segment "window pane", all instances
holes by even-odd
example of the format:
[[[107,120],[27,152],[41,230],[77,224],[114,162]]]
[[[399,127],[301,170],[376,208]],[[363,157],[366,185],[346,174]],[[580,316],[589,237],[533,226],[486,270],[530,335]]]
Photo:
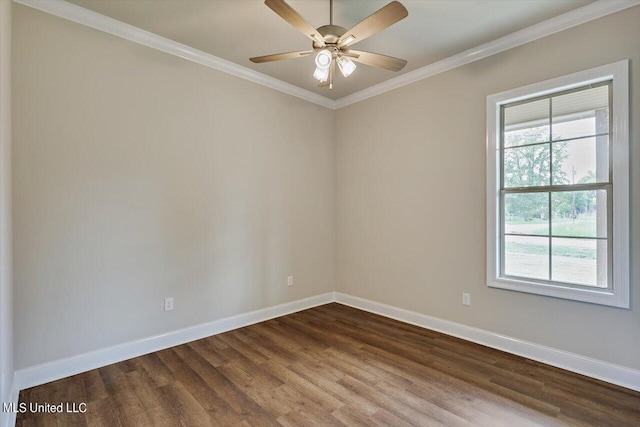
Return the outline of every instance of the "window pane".
[[[571,184],[605,182],[609,181],[609,140],[608,136],[603,136],[599,137],[590,138],[561,142],[555,142],[552,144],[553,148],[553,184]]]
[[[506,275],[547,280],[549,279],[549,240],[545,237],[515,236],[505,235],[505,244],[504,271]]]
[[[549,185],[550,179],[549,160],[550,154],[549,144],[538,145],[504,149],[504,188]]]
[[[556,236],[579,237],[607,237],[607,197],[606,190],[591,190],[587,191],[576,191],[556,192],[552,193],[552,234]]]
[[[607,287],[607,240],[583,239],[574,239],[552,238],[552,280],[576,284],[603,288]]]
[[[505,194],[504,199],[505,233],[547,235],[549,234],[549,224],[548,217],[549,213],[548,204],[548,193],[535,193]]]
[[[553,119],[552,117],[553,140],[575,138],[609,132],[609,104],[608,85],[595,88],[583,90],[552,98]]]
[[[549,98],[505,108],[504,113],[504,145],[505,147],[522,145],[550,141],[549,112]]]

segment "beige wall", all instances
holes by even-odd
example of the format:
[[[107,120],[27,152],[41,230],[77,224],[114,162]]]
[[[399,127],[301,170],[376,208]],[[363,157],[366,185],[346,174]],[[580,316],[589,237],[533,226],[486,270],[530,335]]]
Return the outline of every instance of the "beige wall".
[[[22,6],[14,6],[13,49],[15,292],[16,369],[264,307],[334,290],[334,178],[333,111],[275,91]],[[175,296],[175,311],[164,313],[163,298]],[[295,286],[286,288],[287,275],[295,276]]]
[[[640,207],[640,28],[640,7],[635,7],[422,81],[342,109],[337,116],[337,289],[343,292],[633,368],[640,369],[640,230],[637,224]],[[631,58],[632,250],[632,309],[627,310],[488,288],[485,281],[485,103],[487,95],[619,60]],[[472,307],[461,306],[461,292],[472,293]]]
[[[13,312],[12,279],[11,184],[11,50],[11,37],[12,3],[7,1],[0,1],[0,402],[9,402],[14,373],[13,358]],[[0,410],[0,426],[9,425],[10,414]]]

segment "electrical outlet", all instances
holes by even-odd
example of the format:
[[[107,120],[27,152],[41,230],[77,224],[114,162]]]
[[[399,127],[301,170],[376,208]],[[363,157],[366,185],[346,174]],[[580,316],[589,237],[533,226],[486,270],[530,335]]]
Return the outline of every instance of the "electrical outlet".
[[[165,298],[164,303],[164,310],[166,311],[170,311],[174,309],[174,298],[172,297],[168,297],[170,298]]]
[[[462,296],[462,304],[468,306],[472,305],[471,304],[471,295],[468,293],[463,293]]]
[[[293,276],[288,276],[287,281],[287,286],[293,286]]]

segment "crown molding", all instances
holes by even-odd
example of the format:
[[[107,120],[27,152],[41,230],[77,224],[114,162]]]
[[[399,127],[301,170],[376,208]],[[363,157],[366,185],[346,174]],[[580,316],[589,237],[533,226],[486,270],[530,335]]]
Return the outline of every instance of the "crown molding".
[[[63,0],[13,0],[15,3],[30,7],[73,22],[158,50],[199,64],[276,90],[331,109],[335,109],[335,101],[318,94],[213,55],[125,23],[68,2]]]
[[[600,0],[489,42],[375,85],[333,101],[323,96],[251,69],[155,34],[89,10],[63,0],[12,0],[16,3],[36,9],[128,40],[250,81],[299,98],[333,110],[339,109],[364,100],[493,55],[593,20],[639,5],[640,0]]]
[[[407,85],[493,55],[570,28],[640,4],[640,0],[599,0],[582,7],[571,11],[478,46],[447,58],[380,83],[336,100],[335,108],[338,109]]]

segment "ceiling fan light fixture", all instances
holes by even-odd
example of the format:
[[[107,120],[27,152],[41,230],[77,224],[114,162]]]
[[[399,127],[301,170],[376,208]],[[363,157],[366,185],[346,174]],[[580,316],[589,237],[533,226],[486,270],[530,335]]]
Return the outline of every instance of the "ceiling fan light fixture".
[[[317,68],[322,69],[327,69],[330,67],[332,59],[332,53],[328,50],[324,49],[319,51],[315,59],[315,61]]]
[[[406,65],[407,61],[389,56],[363,51],[350,51],[351,45],[358,43],[378,33],[408,16],[408,10],[397,0],[392,1],[364,19],[348,30],[333,23],[333,0],[329,0],[329,25],[325,25],[315,28],[284,0],[264,0],[265,5],[286,21],[304,36],[312,40],[312,50],[282,53],[250,58],[252,63],[261,63],[302,57],[316,53],[315,60],[316,68],[313,74],[314,78],[320,81],[320,87],[327,87],[332,90],[336,65],[338,65],[342,74],[346,77],[353,73],[357,67],[353,61],[366,65],[398,72]]]
[[[313,77],[317,79],[321,83],[327,80],[329,76],[329,68],[321,68],[317,67],[314,72]]]
[[[344,56],[337,58],[337,63],[341,72],[345,78],[346,77],[347,77],[354,72],[356,68],[356,64],[349,58],[345,56]]]

